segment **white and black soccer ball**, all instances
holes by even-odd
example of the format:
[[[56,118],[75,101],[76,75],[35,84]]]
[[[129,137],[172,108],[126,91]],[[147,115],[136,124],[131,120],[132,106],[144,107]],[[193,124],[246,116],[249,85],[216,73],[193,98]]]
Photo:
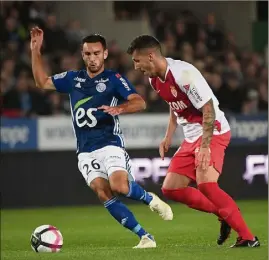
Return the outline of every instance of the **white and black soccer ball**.
[[[36,252],[59,252],[61,249],[63,245],[63,237],[60,231],[56,227],[49,225],[43,225],[38,227],[37,227],[32,234],[30,240],[32,249]]]

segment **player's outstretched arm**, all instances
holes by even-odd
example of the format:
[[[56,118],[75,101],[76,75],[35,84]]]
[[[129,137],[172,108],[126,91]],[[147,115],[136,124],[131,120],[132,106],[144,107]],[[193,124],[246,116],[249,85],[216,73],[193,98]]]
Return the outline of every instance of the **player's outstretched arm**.
[[[31,35],[31,41],[30,45],[31,49],[31,54],[32,70],[33,74],[37,87],[50,90],[55,90],[55,87],[50,77],[46,73],[42,63],[41,51],[41,47],[43,42],[43,32],[40,28],[36,27],[33,27],[30,33]]]

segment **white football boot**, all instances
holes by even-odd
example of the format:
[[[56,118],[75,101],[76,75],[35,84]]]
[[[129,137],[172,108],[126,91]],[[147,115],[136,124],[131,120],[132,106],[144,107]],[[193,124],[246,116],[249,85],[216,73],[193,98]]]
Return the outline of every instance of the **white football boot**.
[[[156,248],[157,244],[156,246],[156,242],[153,237],[153,236],[149,235],[151,234],[147,234],[142,236],[140,241],[138,245],[132,248],[137,249],[154,248]]]
[[[161,216],[163,220],[172,220],[173,218],[173,213],[171,208],[168,204],[161,200],[158,196],[153,193],[149,192],[149,193],[153,198],[151,202],[149,204],[150,209],[155,212],[156,212]]]

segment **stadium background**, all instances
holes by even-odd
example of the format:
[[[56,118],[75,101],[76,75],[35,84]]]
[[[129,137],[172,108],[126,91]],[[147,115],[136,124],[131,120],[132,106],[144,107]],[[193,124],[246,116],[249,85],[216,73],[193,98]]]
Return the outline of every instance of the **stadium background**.
[[[146,78],[133,70],[130,57],[124,51],[135,36],[145,33],[153,34],[161,41],[165,55],[187,61],[195,65],[202,73],[220,102],[221,109],[225,111],[231,125],[233,137],[227,152],[220,184],[230,195],[239,200],[247,200],[244,205],[246,211],[258,210],[254,205],[261,205],[261,209],[267,218],[268,170],[268,2],[183,2],[131,2],[11,2],[3,1],[1,5],[0,27],[1,71],[1,160],[0,180],[2,208],[18,208],[18,214],[22,214],[24,207],[65,206],[86,205],[94,210],[90,205],[99,203],[92,192],[87,188],[81,175],[78,170],[68,97],[54,92],[46,92],[36,88],[32,77],[29,42],[29,31],[32,26],[39,25],[44,31],[43,61],[48,74],[79,69],[83,66],[80,56],[80,40],[83,36],[94,32],[103,34],[108,40],[109,57],[106,63],[106,68],[112,68],[127,76],[147,102],[147,110],[142,113],[133,115],[125,115],[120,118],[126,139],[127,148],[133,161],[137,180],[148,189],[160,194],[160,187],[169,161],[183,137],[180,128],[176,134],[172,147],[164,161],[159,161],[158,146],[164,135],[168,118],[168,107],[151,89]],[[12,211],[4,210],[2,224],[7,227]],[[246,199],[256,199],[251,203]]]

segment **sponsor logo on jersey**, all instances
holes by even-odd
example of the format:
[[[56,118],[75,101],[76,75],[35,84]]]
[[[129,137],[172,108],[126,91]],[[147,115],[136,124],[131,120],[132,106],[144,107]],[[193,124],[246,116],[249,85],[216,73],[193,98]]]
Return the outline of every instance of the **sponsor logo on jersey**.
[[[108,78],[106,79],[101,78],[100,80],[95,80],[95,83],[104,83],[110,80]]]
[[[79,81],[75,86],[77,88],[81,88],[81,85]]]
[[[98,83],[96,86],[96,90],[101,93],[102,91],[103,93],[106,89],[106,84],[102,83]]]
[[[172,84],[170,87],[172,95],[175,97],[177,97],[177,91],[175,87],[176,86],[172,86]]]
[[[67,75],[67,71],[65,72],[61,72],[63,73],[56,74],[53,76],[54,80],[60,79],[65,77]]]
[[[183,110],[187,108],[187,105],[182,101],[178,101],[174,102],[168,102],[169,106],[174,110]]]
[[[83,82],[84,82],[87,80],[82,78],[77,77],[73,79],[76,81]]]

